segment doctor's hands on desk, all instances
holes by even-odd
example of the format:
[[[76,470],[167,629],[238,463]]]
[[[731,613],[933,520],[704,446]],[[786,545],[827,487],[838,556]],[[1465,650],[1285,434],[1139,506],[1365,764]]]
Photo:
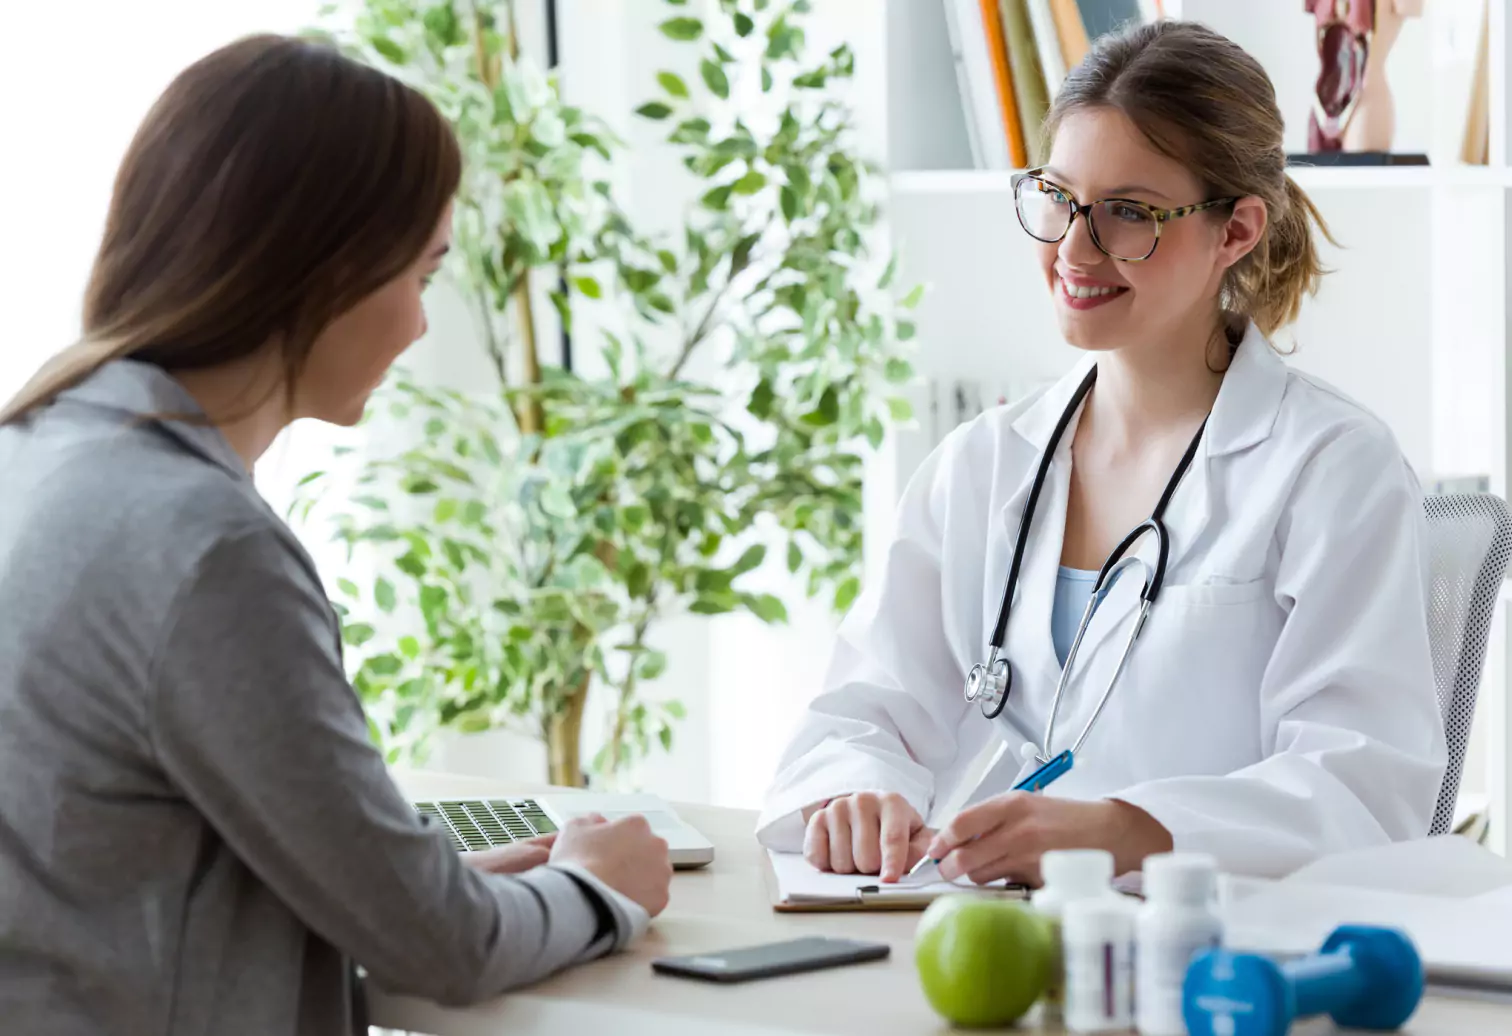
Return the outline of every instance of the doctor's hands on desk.
[[[865,792],[833,798],[808,814],[804,845],[804,858],[817,869],[837,873],[879,874],[884,882],[896,881],[921,859],[935,834],[906,800],[896,793]]]
[[[1041,884],[1040,857],[1048,849],[1101,848],[1113,853],[1116,873],[1137,869],[1147,855],[1172,850],[1170,833],[1144,810],[1118,800],[1081,801],[1023,792],[1010,792],[990,798],[959,813],[938,833],[926,827],[918,813],[900,795],[867,792],[835,798],[813,811],[808,819],[804,847],[805,858],[818,869],[844,873],[879,874],[883,881],[895,881],[926,855],[938,861],[942,878],[953,881],[963,876],[978,884],[1002,879],[1034,886]]]

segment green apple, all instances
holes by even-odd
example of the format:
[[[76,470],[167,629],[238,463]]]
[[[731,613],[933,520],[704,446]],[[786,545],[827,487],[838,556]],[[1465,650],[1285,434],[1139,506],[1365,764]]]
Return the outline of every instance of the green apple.
[[[1042,995],[1049,977],[1053,944],[1048,922],[1020,901],[969,893],[943,896],[926,908],[915,933],[915,961],[923,989],[932,1008],[951,1023],[967,1027],[1009,1025],[1024,1015]]]

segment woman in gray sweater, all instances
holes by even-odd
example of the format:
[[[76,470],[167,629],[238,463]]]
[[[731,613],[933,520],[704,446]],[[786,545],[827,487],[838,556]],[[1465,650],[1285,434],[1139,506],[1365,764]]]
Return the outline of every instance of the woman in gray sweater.
[[[321,45],[279,37],[252,37],[220,50],[183,72],[154,107],[125,155],[86,297],[83,340],[57,357],[0,414],[0,1019],[13,1033],[332,1034],[362,1026],[356,967],[387,988],[452,1003],[476,1001],[626,945],[666,903],[671,872],[665,845],[640,819],[572,824],[551,844],[517,846],[468,865],[415,814],[391,781],[341,666],[338,624],[308,555],[256,492],[249,471],[281,430],[298,417],[353,424],[392,361],[425,331],[421,292],[446,252],[461,155],[448,125],[420,94]]]

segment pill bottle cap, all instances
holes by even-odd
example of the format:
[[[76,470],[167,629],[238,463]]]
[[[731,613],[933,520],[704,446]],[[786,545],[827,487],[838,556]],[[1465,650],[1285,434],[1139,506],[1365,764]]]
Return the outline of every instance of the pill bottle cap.
[[[1216,895],[1217,861],[1210,855],[1198,853],[1167,853],[1154,855],[1145,859],[1143,866],[1143,893],[1148,901],[1204,905],[1209,903]]]
[[[1041,858],[1041,872],[1045,885],[1064,889],[1067,893],[1099,894],[1109,889],[1113,876],[1114,861],[1111,853],[1100,849],[1078,849],[1074,850],[1056,850],[1045,852]]]

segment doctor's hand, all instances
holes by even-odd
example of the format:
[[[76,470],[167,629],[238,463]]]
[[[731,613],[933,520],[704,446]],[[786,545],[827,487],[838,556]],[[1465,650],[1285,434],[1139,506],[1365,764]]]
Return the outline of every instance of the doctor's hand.
[[[899,794],[866,792],[834,798],[808,818],[804,844],[804,857],[817,869],[842,873],[878,874],[884,882],[895,882],[920,859],[934,834],[913,807]]]
[[[993,797],[963,811],[941,830],[926,850],[931,858],[939,861],[940,876],[952,881],[964,875],[977,884],[1003,879],[1036,887],[1041,886],[1040,856],[1050,849],[1101,848],[1113,853],[1116,875],[1139,868],[1145,856],[1172,850],[1171,834],[1145,810],[1117,800],[1085,801],[1057,798],[1041,793],[1011,792]]]

